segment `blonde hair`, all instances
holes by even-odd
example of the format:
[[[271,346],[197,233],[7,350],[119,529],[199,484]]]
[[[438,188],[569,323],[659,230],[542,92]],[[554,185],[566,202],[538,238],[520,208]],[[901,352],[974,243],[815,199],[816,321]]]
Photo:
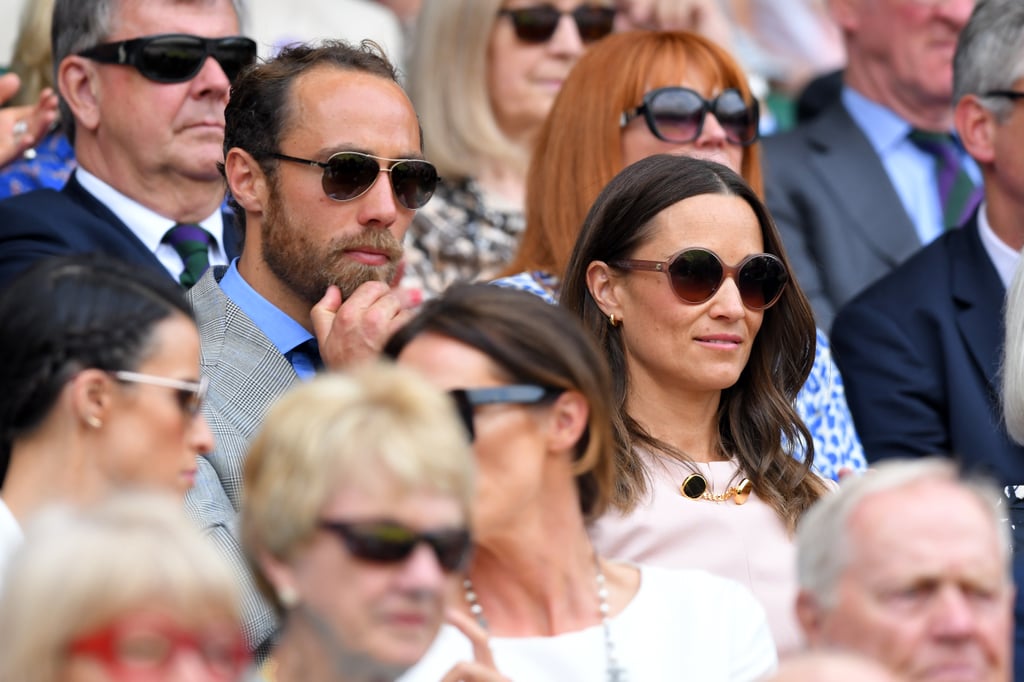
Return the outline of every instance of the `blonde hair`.
[[[15,47],[9,69],[21,78],[21,87],[11,102],[12,105],[29,105],[35,103],[43,89],[53,87],[53,78],[54,74],[50,36],[51,20],[53,12],[54,0],[33,0],[25,3]]]
[[[234,574],[209,542],[186,519],[179,500],[151,493],[122,492],[85,511],[63,506],[46,511],[27,529],[26,542],[9,564],[0,599],[0,680],[7,682],[54,682],[65,657],[65,649],[74,639],[108,623],[120,615],[159,601],[187,617],[229,618],[239,624],[239,593]]]
[[[324,375],[289,392],[272,408],[249,451],[245,466],[241,529],[242,542],[262,589],[272,601],[277,598],[262,575],[257,558],[265,552],[285,562],[312,537],[320,512],[341,483],[356,485],[386,470],[407,490],[431,490],[456,498],[468,519],[473,493],[474,465],[467,435],[450,398],[411,370],[384,363],[369,365],[347,375]]]
[[[431,0],[424,3],[417,18],[408,69],[408,92],[421,119],[425,154],[436,166],[441,176],[450,181],[479,175],[484,166],[496,164],[520,167],[525,172],[530,154],[502,132],[492,107],[488,87],[488,46],[502,0]]]

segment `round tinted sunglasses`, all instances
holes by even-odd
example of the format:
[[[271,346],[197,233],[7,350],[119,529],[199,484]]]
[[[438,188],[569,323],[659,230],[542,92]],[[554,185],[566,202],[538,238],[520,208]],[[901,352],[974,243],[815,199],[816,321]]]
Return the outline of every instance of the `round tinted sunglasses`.
[[[736,266],[725,265],[716,253],[704,248],[688,248],[662,262],[631,259],[612,261],[610,265],[619,269],[664,272],[675,295],[683,302],[689,304],[701,304],[711,299],[728,277],[733,279],[737,286],[744,306],[752,310],[764,310],[775,304],[781,295],[789,279],[785,266],[780,259],[773,255],[764,253],[748,255]]]
[[[374,185],[381,172],[388,173],[393,190],[398,201],[406,208],[415,210],[426,204],[433,194],[440,179],[433,164],[421,159],[390,159],[357,152],[340,152],[330,157],[326,162],[322,162],[276,153],[269,154],[272,158],[322,168],[322,189],[328,197],[337,201],[350,201],[362,196]],[[390,162],[391,166],[383,167],[381,161]]]
[[[569,15],[573,17],[581,39],[584,43],[598,40],[610,34],[612,30],[616,10],[611,7],[589,4],[581,4],[571,12],[564,12],[549,4],[542,4],[523,8],[499,10],[498,15],[511,17],[516,35],[521,41],[531,43],[543,43],[549,41],[554,34],[563,15]]]
[[[712,113],[725,132],[727,141],[747,147],[759,138],[759,106],[756,100],[748,104],[738,90],[731,88],[723,91],[711,100],[707,100],[694,90],[682,87],[666,87],[653,90],[645,94],[641,105],[622,114],[620,118],[620,127],[624,127],[636,117],[643,115],[648,128],[658,139],[673,143],[686,143],[694,141],[701,135],[707,114]]]
[[[360,559],[381,563],[398,563],[409,557],[417,545],[424,542],[432,549],[441,568],[449,573],[465,569],[472,545],[470,533],[463,527],[425,532],[417,532],[399,523],[387,520],[356,522],[346,522],[327,520],[319,520],[319,527],[334,534],[342,540],[350,553]]]
[[[450,390],[449,394],[455,402],[459,414],[465,426],[471,442],[475,438],[474,411],[475,406],[491,404],[537,404],[554,398],[562,393],[564,389],[524,384],[481,388],[456,389]]]
[[[102,63],[134,66],[146,79],[161,83],[181,83],[191,80],[200,72],[206,59],[211,56],[218,62],[229,80],[233,81],[243,68],[255,62],[257,57],[257,45],[253,40],[239,36],[208,38],[185,34],[163,34],[128,40],[101,44],[79,52],[78,55]]]

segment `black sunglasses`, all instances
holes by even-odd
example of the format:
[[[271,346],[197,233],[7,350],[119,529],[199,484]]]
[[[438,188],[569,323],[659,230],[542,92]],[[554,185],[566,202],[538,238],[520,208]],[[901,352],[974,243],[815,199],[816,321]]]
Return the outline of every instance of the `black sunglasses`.
[[[406,208],[415,210],[426,204],[433,194],[440,179],[433,164],[421,159],[390,159],[357,152],[346,151],[332,155],[326,162],[322,162],[271,152],[270,157],[286,161],[323,168],[322,183],[323,190],[328,197],[337,201],[350,201],[362,196],[373,186],[382,171],[388,173],[393,190],[398,201]],[[383,167],[379,161],[391,162],[390,167]]]
[[[589,4],[581,4],[571,12],[563,12],[549,3],[516,9],[500,9],[497,15],[511,17],[516,35],[521,41],[531,43],[542,43],[550,40],[556,31],[563,14],[572,16],[576,24],[582,42],[592,42],[603,38],[612,32],[616,10],[611,7]]]
[[[775,304],[784,290],[789,278],[786,267],[778,257],[767,253],[749,255],[736,266],[725,265],[715,252],[702,248],[690,248],[679,252],[664,262],[628,259],[614,261],[609,264],[619,269],[665,272],[674,293],[683,302],[689,304],[701,304],[712,298],[728,276],[735,281],[744,306],[752,310],[764,310]]]
[[[397,522],[386,520],[351,522],[320,520],[317,526],[341,538],[349,552],[357,558],[380,563],[395,563],[405,560],[421,542],[431,547],[441,568],[449,573],[465,569],[472,545],[470,533],[464,527],[424,532],[417,532]]]
[[[459,414],[465,426],[471,442],[475,438],[474,415],[474,408],[481,405],[494,404],[537,404],[554,398],[562,393],[565,389],[532,385],[507,385],[502,386],[483,388],[455,389],[448,391],[456,405]]]
[[[723,91],[709,102],[694,90],[683,87],[666,87],[653,90],[645,94],[641,105],[622,114],[619,125],[623,127],[642,114],[651,133],[661,140],[673,143],[686,143],[694,141],[701,135],[707,114],[712,113],[725,132],[727,140],[731,143],[746,146],[755,142],[759,136],[759,106],[756,100],[748,104],[738,90],[731,88]]]
[[[79,52],[78,55],[98,62],[133,66],[147,79],[161,83],[181,83],[191,80],[199,73],[208,57],[212,56],[219,64],[230,81],[234,81],[243,68],[255,62],[257,57],[257,46],[254,40],[239,36],[208,38],[185,34],[163,34],[128,40],[101,44]]]

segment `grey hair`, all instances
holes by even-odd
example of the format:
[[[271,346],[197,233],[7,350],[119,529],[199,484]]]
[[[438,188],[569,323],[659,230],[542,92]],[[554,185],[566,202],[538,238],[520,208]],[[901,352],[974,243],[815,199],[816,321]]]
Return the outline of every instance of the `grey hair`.
[[[1005,120],[1012,110],[1013,101],[1002,97],[983,97],[985,92],[1008,89],[1024,75],[1024,4],[1018,0],[980,0],[975,7],[968,22],[960,34],[953,63],[954,80],[953,101],[958,103],[965,95],[974,95],[980,98],[983,105],[995,114],[998,120]]]
[[[143,0],[55,0],[50,34],[53,57],[53,83],[59,83],[58,74],[61,62],[67,57],[104,42],[113,31],[115,20],[115,11],[128,2],[139,2]],[[70,142],[74,143],[75,125],[71,111],[62,95],[59,100],[59,111],[61,124]],[[241,27],[246,16],[244,0],[230,0]],[[177,4],[209,4],[212,0],[163,0]],[[144,0],[151,3],[155,0]]]
[[[944,481],[957,484],[973,496],[990,516],[999,539],[1001,557],[1006,569],[1006,579],[1010,581],[1011,541],[1010,529],[1000,505],[1001,494],[993,484],[977,478],[962,478],[953,460],[939,457],[929,457],[920,459],[890,460],[876,464],[862,476],[845,478],[839,490],[820,499],[802,517],[797,527],[796,539],[797,553],[797,577],[800,590],[811,594],[824,609],[834,608],[837,598],[836,589],[841,575],[850,562],[856,549],[849,540],[849,521],[856,510],[870,496],[927,481]]]
[[[1018,443],[1024,443],[1024,267],[1018,267],[1008,290],[1004,317],[1005,323],[1005,332],[1001,374],[1002,398],[1002,410],[1007,430],[1011,438]]]

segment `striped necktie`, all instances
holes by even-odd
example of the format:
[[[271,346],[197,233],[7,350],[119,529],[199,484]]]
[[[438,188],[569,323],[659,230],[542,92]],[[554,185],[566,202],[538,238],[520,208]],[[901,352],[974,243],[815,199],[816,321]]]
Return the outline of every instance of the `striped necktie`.
[[[179,277],[179,281],[184,287],[189,288],[195,284],[209,266],[209,249],[215,242],[211,234],[201,227],[194,224],[176,224],[164,235],[162,242],[170,244],[181,258],[184,268]]]
[[[935,158],[935,172],[943,214],[943,225],[945,229],[956,228],[964,222],[980,201],[983,193],[981,187],[976,187],[961,163],[960,150],[951,134],[925,131],[915,129],[907,136],[917,147]]]

